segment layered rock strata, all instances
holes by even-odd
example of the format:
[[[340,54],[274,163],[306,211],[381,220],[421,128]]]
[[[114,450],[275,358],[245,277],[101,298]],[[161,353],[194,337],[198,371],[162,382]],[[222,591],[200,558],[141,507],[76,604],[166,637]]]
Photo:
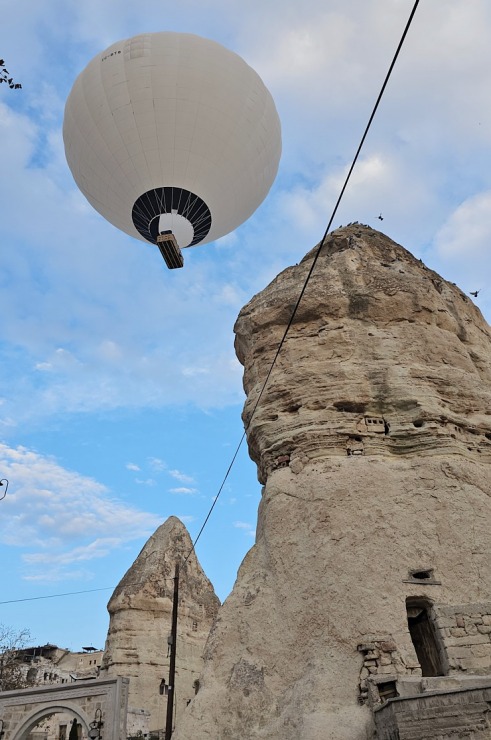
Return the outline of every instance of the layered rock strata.
[[[150,538],[115,590],[108,604],[110,621],[101,671],[101,675],[129,677],[129,725],[135,724],[136,718],[144,716],[147,729],[153,731],[164,728],[167,708],[167,696],[160,693],[161,681],[169,682],[169,657],[168,640],[171,630],[172,606],[175,569],[176,563],[180,563],[179,592],[179,610],[176,671],[176,719],[177,723],[188,702],[195,694],[202,665],[202,652],[211,627],[219,607],[219,602],[193,551],[184,565],[184,561],[192,549],[192,543],[184,524],[175,517],[170,517]]]
[[[297,266],[287,269],[243,308],[236,324],[236,352],[244,368],[249,449],[264,488],[259,510],[256,543],[241,564],[234,590],[221,608],[207,645],[199,692],[182,718],[174,739],[233,740],[364,740],[374,735],[371,705],[402,693],[411,684],[414,691],[424,691],[426,676],[491,673],[491,632],[488,623],[491,603],[491,332],[478,309],[462,291],[450,284],[380,232],[357,224],[330,233],[271,377],[252,419],[251,413],[314,256],[314,249]]]

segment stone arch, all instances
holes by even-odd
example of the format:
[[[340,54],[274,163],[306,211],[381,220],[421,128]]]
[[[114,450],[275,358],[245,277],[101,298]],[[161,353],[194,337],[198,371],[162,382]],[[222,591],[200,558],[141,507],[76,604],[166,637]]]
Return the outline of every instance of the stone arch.
[[[24,740],[28,732],[41,720],[51,714],[64,713],[76,718],[84,730],[83,735],[87,738],[90,723],[95,720],[95,713],[100,710],[103,723],[103,740],[126,740],[126,725],[129,678],[115,677],[108,679],[98,679],[86,681],[78,681],[70,684],[42,686],[10,691],[0,692],[0,717],[3,721],[3,740]]]
[[[81,723],[85,730],[85,735],[88,735],[89,725],[91,719],[86,717],[80,706],[72,702],[65,701],[60,703],[36,708],[31,711],[28,715],[24,717],[19,726],[13,729],[11,736],[11,740],[22,740],[43,718],[55,713],[66,712],[74,715],[77,721]]]

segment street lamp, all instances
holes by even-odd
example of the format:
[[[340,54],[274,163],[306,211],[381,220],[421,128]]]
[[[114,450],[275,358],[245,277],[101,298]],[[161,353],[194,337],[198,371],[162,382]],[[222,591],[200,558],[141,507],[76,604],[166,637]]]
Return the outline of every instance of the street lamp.
[[[90,728],[88,734],[90,740],[99,740],[101,737],[101,730],[104,723],[102,719],[102,711],[99,707],[98,709],[96,709],[94,721],[90,722]]]
[[[1,479],[0,482],[0,489],[4,487],[5,487],[5,492],[4,490],[3,494],[4,495],[0,495],[0,501],[1,500],[6,496],[8,488],[9,482],[7,479]],[[3,492],[1,491],[0,491],[0,494]]]

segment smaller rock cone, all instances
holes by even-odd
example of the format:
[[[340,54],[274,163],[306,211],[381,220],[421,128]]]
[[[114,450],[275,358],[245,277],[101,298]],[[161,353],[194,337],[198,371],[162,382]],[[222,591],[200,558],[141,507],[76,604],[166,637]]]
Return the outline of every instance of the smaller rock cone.
[[[195,695],[202,666],[203,649],[220,604],[211,583],[204,573],[194,552],[184,561],[192,549],[192,541],[186,528],[177,517],[170,517],[150,538],[116,588],[108,604],[110,621],[102,667],[103,674],[130,677],[128,731],[131,735],[137,718],[150,715],[148,730],[155,731],[165,727],[167,696],[159,691],[162,678],[167,684],[169,673],[168,638],[170,634],[175,566],[178,561],[180,568],[176,679],[176,725],[190,698]]]

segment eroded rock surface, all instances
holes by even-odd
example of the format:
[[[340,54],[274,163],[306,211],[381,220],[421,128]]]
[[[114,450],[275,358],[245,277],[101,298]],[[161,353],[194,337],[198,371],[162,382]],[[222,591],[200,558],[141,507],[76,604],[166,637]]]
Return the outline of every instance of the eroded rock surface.
[[[119,675],[129,677],[129,706],[138,711],[150,712],[149,730],[164,729],[168,697],[158,692],[162,678],[168,683],[169,675],[168,637],[171,631],[172,604],[176,561],[180,563],[176,687],[177,701],[176,722],[195,693],[195,685],[202,668],[202,652],[211,627],[219,607],[219,601],[210,582],[204,573],[193,551],[185,565],[184,560],[192,549],[192,543],[186,528],[177,517],[170,517],[150,538],[115,590],[108,604],[110,622],[101,671],[102,675]]]
[[[411,681],[421,690],[422,663],[408,627],[424,617],[434,632],[436,670],[453,676],[491,672],[491,536],[491,332],[481,314],[469,298],[384,235],[368,227],[355,225],[334,231],[328,238],[272,375],[248,429],[249,448],[264,487],[259,510],[256,543],[242,563],[234,589],[222,607],[208,642],[200,690],[181,720],[175,740],[327,740],[364,740],[374,735],[370,702],[378,702],[384,691]],[[299,265],[287,269],[243,308],[236,324],[236,350],[244,369],[245,404],[244,419],[247,423],[314,256],[313,249]]]

